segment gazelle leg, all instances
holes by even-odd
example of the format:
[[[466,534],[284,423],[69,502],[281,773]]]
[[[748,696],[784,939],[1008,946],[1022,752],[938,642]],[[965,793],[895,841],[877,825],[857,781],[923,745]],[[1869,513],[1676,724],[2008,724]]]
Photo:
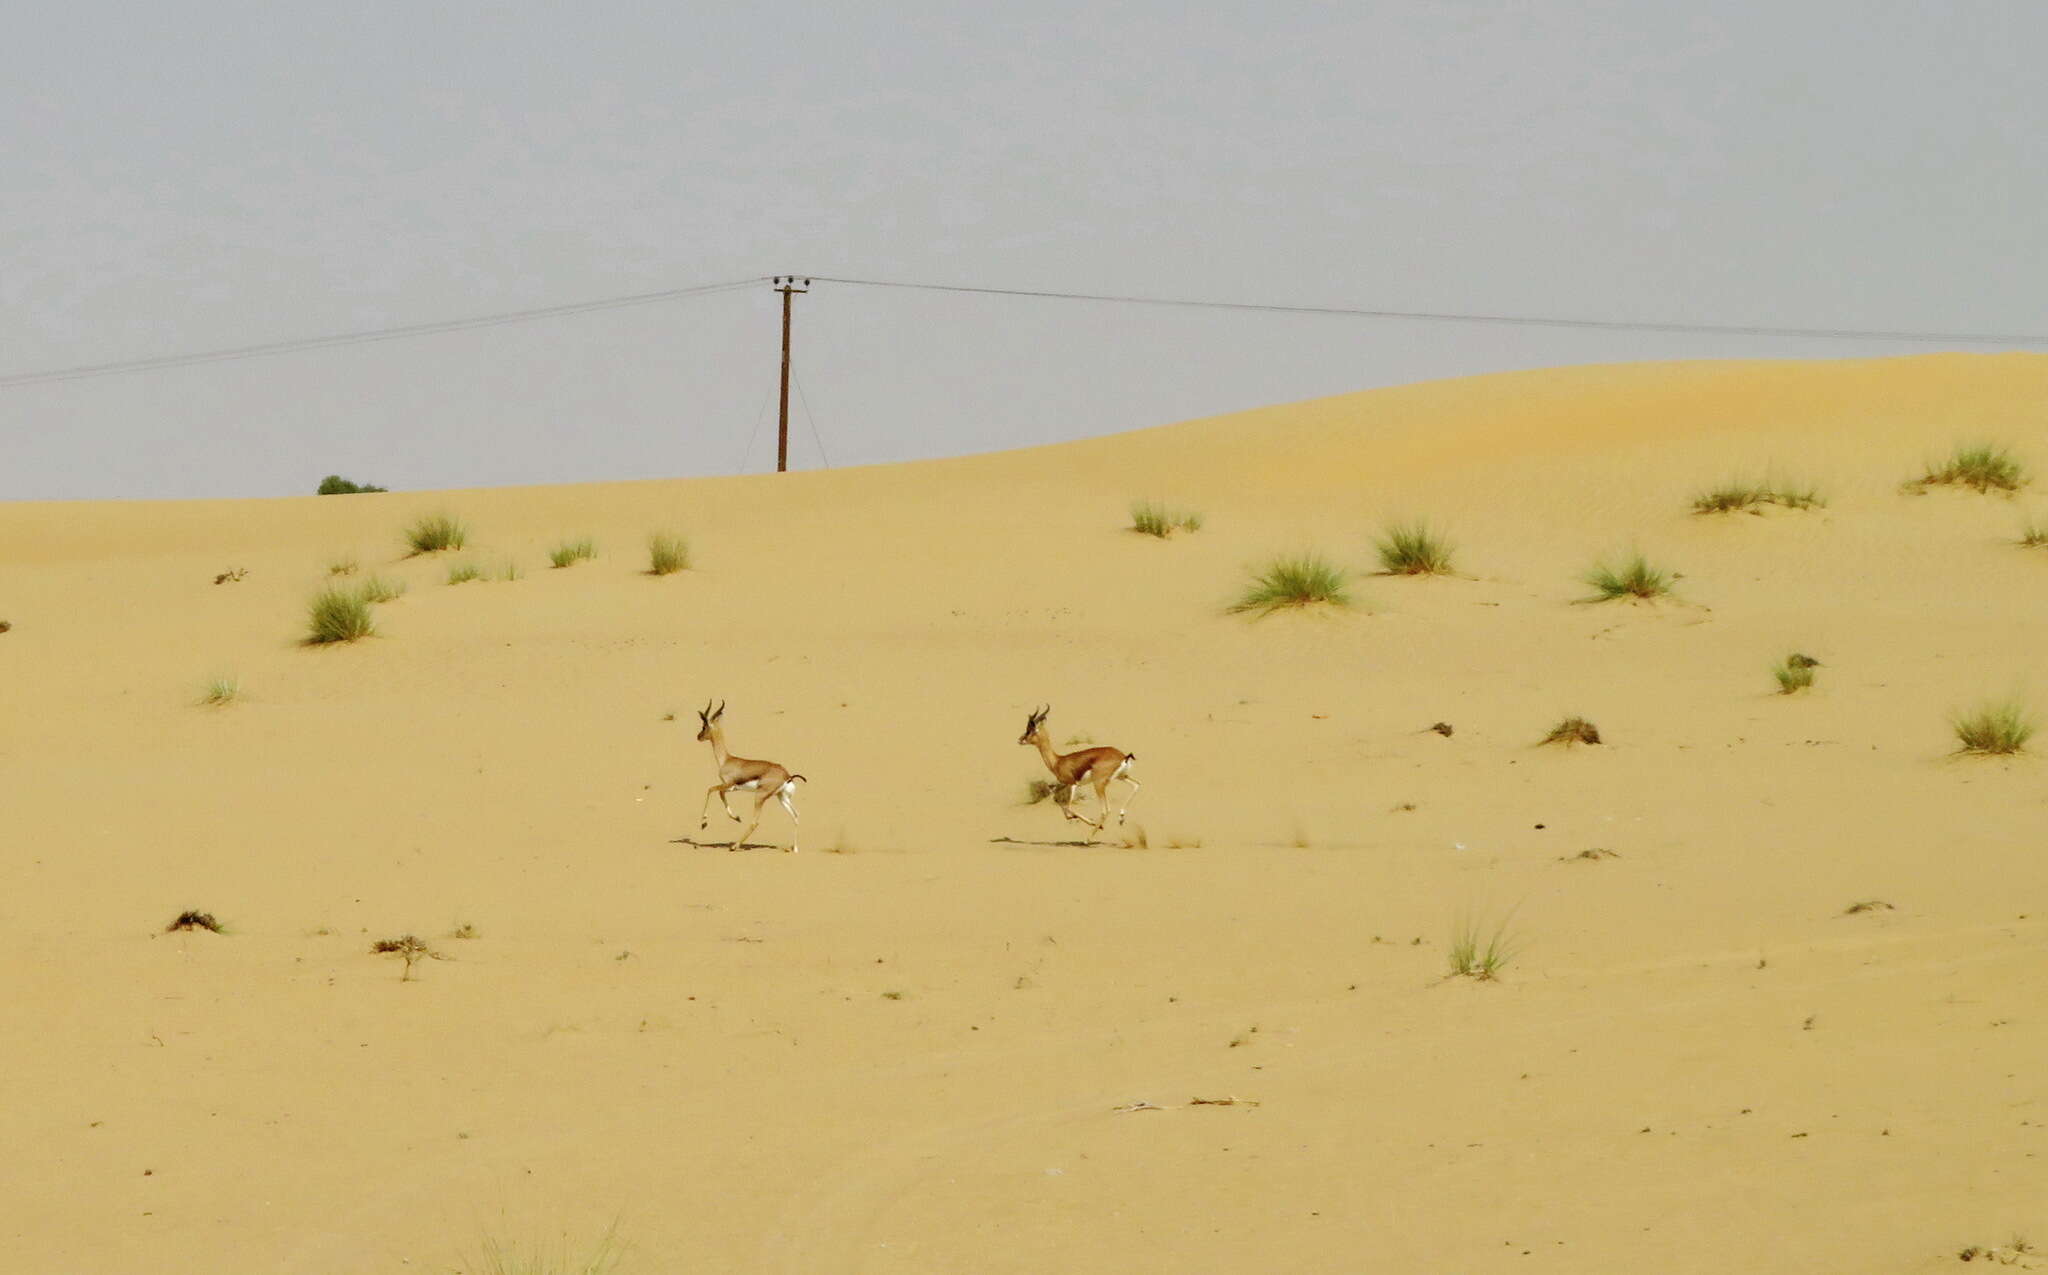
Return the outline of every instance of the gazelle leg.
[[[725,785],[721,783],[712,785],[707,791],[700,812],[700,831],[708,826],[708,808],[711,798],[714,794],[718,795],[729,817],[731,813],[729,805],[725,805]]]
[[[1130,806],[1135,799],[1141,786],[1138,782],[1127,775],[1123,775],[1123,781],[1130,785],[1131,791],[1127,797],[1123,807],[1119,814],[1119,824],[1124,823]]]
[[[735,839],[731,848],[737,850],[746,844],[757,828],[764,808],[773,793],[763,792],[759,796],[749,824],[745,832]]]
[[[775,794],[782,807],[790,814],[794,826],[800,824],[800,818],[792,802],[788,788],[786,785]],[[791,853],[798,852],[798,836],[793,827]]]

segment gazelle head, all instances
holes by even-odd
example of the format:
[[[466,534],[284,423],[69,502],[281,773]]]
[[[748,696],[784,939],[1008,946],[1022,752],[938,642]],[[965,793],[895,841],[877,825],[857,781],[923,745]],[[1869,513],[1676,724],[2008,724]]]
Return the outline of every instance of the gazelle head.
[[[1036,745],[1042,736],[1042,726],[1049,713],[1049,704],[1033,712],[1028,719],[1026,727],[1018,742],[1021,745]]]
[[[705,708],[698,712],[700,719],[700,730],[695,738],[699,741],[710,741],[712,730],[722,716],[726,705],[722,700],[714,711],[711,702],[708,698]]]

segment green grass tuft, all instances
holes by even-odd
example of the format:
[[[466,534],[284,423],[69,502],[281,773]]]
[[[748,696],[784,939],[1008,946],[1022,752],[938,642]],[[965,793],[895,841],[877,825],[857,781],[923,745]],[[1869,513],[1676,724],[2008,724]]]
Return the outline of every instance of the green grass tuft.
[[[597,551],[594,541],[586,537],[573,541],[566,541],[554,548],[550,554],[550,562],[554,568],[567,568],[578,562],[595,559]]]
[[[374,630],[369,601],[364,590],[331,588],[319,592],[309,604],[307,644],[322,644],[354,641],[372,634]]]
[[[690,561],[687,543],[681,536],[657,533],[649,538],[650,573],[659,577],[689,569]]]
[[[345,576],[354,574],[359,568],[359,563],[354,555],[347,555],[330,561],[327,565],[327,573],[331,576]]]
[[[2015,492],[2029,480],[2023,467],[2007,448],[1985,443],[1973,445],[1957,445],[1947,460],[1938,465],[1930,464],[1921,477],[1907,484],[1908,488],[1923,490],[1929,486],[1942,485],[1964,486],[1979,492],[2001,491]]]
[[[446,580],[446,584],[453,585],[484,579],[484,569],[473,562],[461,562],[449,565]]]
[[[523,570],[517,563],[508,560],[501,568],[499,578],[507,582],[515,582],[523,577]]]
[[[1398,575],[1451,574],[1453,570],[1451,549],[1447,541],[1423,522],[1390,525],[1375,544],[1384,574]]]
[[[1731,481],[1694,498],[1693,512],[1700,514],[1735,512],[1761,513],[1761,506],[1772,505],[1797,510],[1823,507],[1826,502],[1816,488],[1768,481],[1751,483]]]
[[[418,555],[465,548],[469,531],[464,523],[448,514],[437,514],[421,518],[405,531],[404,539],[414,555]]]
[[[1134,504],[1131,509],[1132,531],[1162,539],[1168,538],[1177,531],[1198,531],[1203,524],[1202,515],[1196,512],[1171,509],[1157,502],[1145,501]]]
[[[1582,577],[1583,581],[1595,589],[1595,595],[1585,600],[1594,602],[1619,599],[1625,597],[1651,601],[1669,593],[1673,576],[1669,572],[1651,565],[1641,553],[1637,552],[1618,563],[1600,563]]]
[[[2031,520],[2022,526],[2018,544],[2026,548],[2036,548],[2048,546],[2048,526],[2044,526],[2038,522]]]
[[[2035,717],[2016,699],[1984,703],[1971,711],[1952,715],[1951,725],[1964,753],[1980,755],[2014,755],[2020,753],[2037,728]]]
[[[1353,603],[1344,588],[1345,576],[1342,570],[1313,552],[1289,558],[1276,559],[1261,572],[1230,609],[1234,612],[1257,612],[1265,615],[1277,610],[1315,605],[1349,606]]]
[[[381,604],[390,602],[404,595],[408,586],[402,581],[394,581],[374,575],[365,579],[358,587],[357,591],[363,600],[371,604]]]
[[[1448,952],[1450,977],[1469,977],[1482,981],[1493,980],[1523,950],[1520,941],[1509,929],[1512,913],[1487,929],[1471,913],[1465,913],[1455,922]]]
[[[225,706],[235,701],[241,693],[241,686],[238,678],[228,674],[221,674],[208,679],[202,690],[202,703],[211,706]]]
[[[1795,652],[1785,657],[1772,671],[1782,694],[1792,694],[1811,686],[1814,679],[1813,669],[1819,666],[1819,662],[1808,656]]]

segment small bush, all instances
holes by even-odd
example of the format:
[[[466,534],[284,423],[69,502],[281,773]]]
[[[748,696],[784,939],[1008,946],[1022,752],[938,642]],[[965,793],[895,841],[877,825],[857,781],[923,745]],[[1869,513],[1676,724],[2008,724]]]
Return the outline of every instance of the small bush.
[[[467,547],[468,528],[461,521],[447,514],[422,517],[404,532],[404,539],[414,555],[419,555]]]
[[[415,936],[408,934],[395,939],[380,940],[374,943],[371,950],[373,954],[390,954],[399,956],[405,964],[400,981],[411,981],[413,964],[423,959],[445,960],[450,959]]]
[[[501,569],[500,579],[507,582],[513,582],[523,578],[523,571],[516,562],[507,561]]]
[[[2012,755],[2020,753],[2037,728],[2033,715],[2014,699],[1986,704],[1951,717],[1951,725],[1964,753],[1983,755]]]
[[[480,580],[484,574],[483,569],[475,563],[464,562],[451,564],[447,572],[446,583],[453,585]]]
[[[373,634],[374,628],[369,601],[362,590],[329,588],[316,595],[308,606],[308,644],[351,642]]]
[[[1958,445],[1944,463],[1929,466],[1921,477],[1907,484],[1909,488],[1922,490],[1935,485],[1965,486],[1979,492],[2001,491],[2014,492],[2028,481],[2023,467],[2007,448],[1988,444]]]
[[[1256,612],[1267,614],[1276,610],[1314,605],[1350,606],[1351,600],[1344,590],[1345,573],[1316,554],[1308,553],[1294,557],[1275,560],[1264,569],[1230,609],[1234,612]]]
[[[1582,717],[1573,716],[1563,719],[1539,742],[1544,745],[1561,743],[1567,746],[1580,743],[1597,746],[1603,742],[1596,726]]]
[[[372,483],[352,483],[337,473],[332,473],[319,481],[319,490],[316,495],[357,495],[363,491],[385,491],[385,487],[378,487]]]
[[[1797,510],[1810,509],[1825,506],[1825,501],[1814,487],[1774,482],[1748,482],[1730,481],[1695,498],[1692,511],[1698,514],[1734,512],[1761,513],[1761,506],[1772,505]]]
[[[320,483],[317,489],[317,495],[379,493],[387,491],[385,487],[366,484],[358,484],[339,475],[327,475]]]
[[[2037,522],[2029,521],[2022,528],[2018,542],[2022,547],[2033,548],[2048,546],[2048,528]]]
[[[1584,600],[1594,602],[1627,598],[1652,600],[1669,594],[1673,577],[1668,571],[1652,566],[1639,551],[1616,564],[1602,563],[1597,565],[1581,579],[1595,589],[1595,596]]]
[[[204,685],[201,703],[211,706],[224,706],[233,702],[238,698],[241,688],[238,678],[231,675],[220,675],[209,679]]]
[[[327,573],[331,576],[345,576],[354,574],[359,568],[359,564],[354,554],[330,560],[326,567]]]
[[[1510,915],[1487,930],[1469,913],[1455,923],[1448,953],[1450,976],[1469,977],[1482,981],[1493,980],[1520,951],[1520,944],[1509,931]]]
[[[686,570],[690,564],[688,549],[685,540],[680,536],[656,533],[649,538],[650,574],[662,576]]]
[[[407,587],[403,581],[391,581],[379,576],[374,575],[365,579],[357,588],[357,592],[365,602],[372,604],[384,604],[404,595]]]
[[[1813,670],[1819,666],[1819,662],[1811,657],[1795,652],[1785,657],[1772,671],[1782,694],[1791,694],[1810,687],[1814,679]]]
[[[1162,539],[1169,538],[1175,531],[1182,530],[1192,532],[1201,529],[1203,519],[1199,513],[1170,509],[1158,503],[1146,501],[1135,504],[1131,508],[1132,530]]]
[[[212,914],[203,912],[189,910],[182,913],[166,926],[165,933],[201,929],[218,934],[224,934],[228,931]]]
[[[1423,522],[1389,526],[1376,545],[1383,573],[1395,575],[1451,574],[1452,570],[1450,545]]]
[[[549,560],[554,568],[567,568],[580,561],[593,560],[598,552],[594,543],[589,537],[577,540],[564,542],[551,551]]]

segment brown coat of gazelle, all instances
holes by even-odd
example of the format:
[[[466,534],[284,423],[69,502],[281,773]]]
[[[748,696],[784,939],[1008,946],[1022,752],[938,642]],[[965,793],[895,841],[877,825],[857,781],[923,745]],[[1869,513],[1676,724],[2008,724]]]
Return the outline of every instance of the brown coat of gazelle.
[[[742,758],[732,755],[726,747],[719,723],[725,708],[722,700],[714,711],[708,699],[705,709],[699,711],[701,727],[695,739],[711,743],[718,768],[719,781],[707,790],[700,816],[700,831],[708,826],[708,806],[713,794],[717,796],[728,817],[738,821],[740,817],[731,811],[726,795],[733,789],[758,793],[752,821],[730,847],[735,850],[746,844],[757,827],[766,804],[772,798],[777,799],[795,823],[800,822],[791,800],[795,783],[806,778],[772,762]],[[791,853],[798,852],[797,837],[793,830]]]
[[[1113,781],[1120,780],[1131,787],[1119,816],[1119,824],[1123,821],[1141,785],[1127,773],[1136,756],[1111,747],[1094,747],[1067,754],[1055,753],[1044,727],[1050,705],[1033,712],[1018,744],[1036,747],[1055,780],[1055,800],[1066,818],[1080,821],[1099,831],[1106,825],[1109,809],[1108,786]],[[1101,803],[1101,812],[1097,820],[1091,821],[1073,811],[1072,802],[1080,787],[1085,785],[1094,789]]]

